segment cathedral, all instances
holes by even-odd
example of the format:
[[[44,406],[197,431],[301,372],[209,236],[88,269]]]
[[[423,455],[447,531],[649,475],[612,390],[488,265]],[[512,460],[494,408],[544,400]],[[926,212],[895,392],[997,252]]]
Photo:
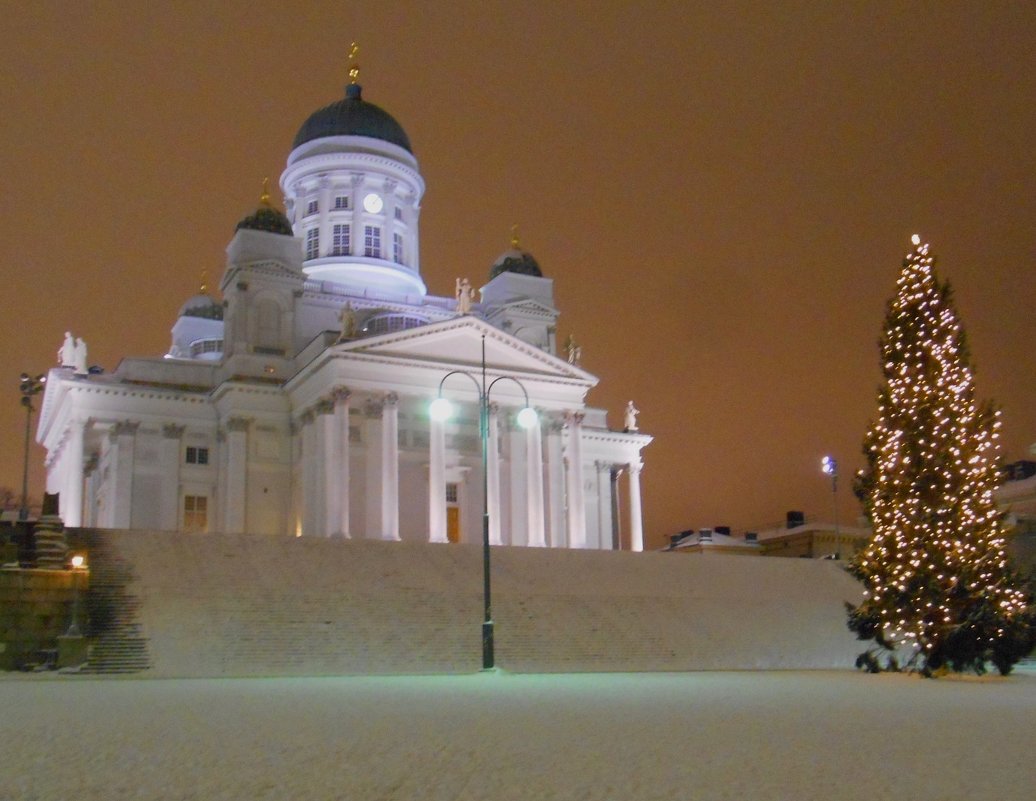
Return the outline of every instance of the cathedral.
[[[123,359],[111,374],[85,368],[85,347],[69,335],[46,384],[36,438],[46,449],[47,492],[60,493],[60,513],[65,526],[481,543],[485,509],[491,544],[600,549],[643,549],[640,490],[641,451],[652,439],[638,430],[632,402],[620,429],[608,428],[605,411],[587,407],[584,398],[599,379],[581,368],[575,347],[559,357],[552,281],[516,239],[490,268],[479,291],[459,278],[453,298],[429,295],[420,271],[419,220],[424,182],[406,131],[389,113],[363,98],[355,67],[343,98],[313,113],[299,128],[280,181],[286,212],[275,209],[265,188],[257,211],[237,224],[216,298],[203,290],[180,307],[165,357]],[[438,397],[452,403],[452,416],[429,413]]]

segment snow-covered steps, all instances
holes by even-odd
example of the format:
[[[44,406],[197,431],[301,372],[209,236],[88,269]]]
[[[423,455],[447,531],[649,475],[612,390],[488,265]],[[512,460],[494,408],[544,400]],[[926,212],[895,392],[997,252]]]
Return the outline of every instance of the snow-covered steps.
[[[82,531],[91,564],[91,632],[97,636],[88,669],[98,671],[137,670],[153,676],[248,676],[474,672],[481,667],[482,550],[471,545],[128,531]],[[848,667],[862,648],[845,628],[844,600],[859,602],[859,586],[834,562],[707,554],[633,553],[500,547],[492,550],[492,579],[497,665],[511,672],[658,671]],[[96,613],[108,615],[106,624],[92,619]]]

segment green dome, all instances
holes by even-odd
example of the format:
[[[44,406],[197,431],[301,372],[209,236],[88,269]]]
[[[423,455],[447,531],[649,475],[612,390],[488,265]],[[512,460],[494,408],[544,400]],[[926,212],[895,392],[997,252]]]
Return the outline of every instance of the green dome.
[[[193,297],[183,304],[179,313],[179,317],[193,317],[206,319],[223,320],[223,308],[221,304],[206,294],[202,293]]]
[[[235,230],[243,229],[265,231],[293,237],[294,233],[291,224],[285,215],[277,209],[267,205],[263,205],[253,214],[245,218],[238,223]]]
[[[363,136],[378,139],[399,146],[412,154],[409,138],[400,124],[388,113],[376,105],[362,100],[360,84],[348,84],[345,98],[316,111],[303,123],[293,142],[293,149],[307,142],[322,138],[336,136]]]
[[[509,272],[538,277],[542,277],[542,272],[538,264],[531,254],[521,249],[513,248],[504,252],[497,260],[491,268],[489,276],[490,280],[505,272]]]

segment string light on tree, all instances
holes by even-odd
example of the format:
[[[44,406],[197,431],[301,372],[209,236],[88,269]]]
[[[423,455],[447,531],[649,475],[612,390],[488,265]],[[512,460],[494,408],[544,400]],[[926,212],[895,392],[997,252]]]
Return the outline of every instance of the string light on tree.
[[[904,668],[927,675],[943,670],[984,672],[989,661],[1004,675],[1036,645],[1036,613],[1019,577],[1011,569],[1006,558],[1002,519],[992,496],[999,479],[997,465],[1000,412],[991,405],[977,403],[966,340],[949,285],[937,278],[928,244],[913,235],[914,250],[906,256],[887,312],[881,346],[884,382],[879,392],[877,421],[871,425],[863,445],[869,466],[857,475],[856,489],[874,529],[872,539],[850,567],[866,588],[863,604],[849,608],[849,626],[860,638],[877,644],[858,658],[857,665],[872,670]]]

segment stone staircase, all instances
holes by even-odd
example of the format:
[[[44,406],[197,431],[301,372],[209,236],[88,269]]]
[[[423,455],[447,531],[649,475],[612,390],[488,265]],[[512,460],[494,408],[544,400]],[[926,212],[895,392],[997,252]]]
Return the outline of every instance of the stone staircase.
[[[481,667],[482,555],[480,546],[238,535],[192,535],[161,532],[79,530],[72,544],[88,550],[91,573],[89,600],[90,636],[96,637],[86,671],[96,673],[140,673],[151,676],[266,676],[475,672]],[[823,668],[851,666],[859,647],[845,627],[842,601],[858,599],[859,587],[833,562],[712,555],[644,554],[523,548],[493,548],[493,592],[497,665],[512,672],[552,672]]]
[[[89,586],[84,603],[88,624],[85,632],[91,641],[87,663],[78,672],[89,674],[127,674],[144,672],[151,668],[147,639],[140,621],[141,603],[134,580],[132,566],[102,531],[81,530],[71,537],[74,547],[84,549],[88,552]]]

